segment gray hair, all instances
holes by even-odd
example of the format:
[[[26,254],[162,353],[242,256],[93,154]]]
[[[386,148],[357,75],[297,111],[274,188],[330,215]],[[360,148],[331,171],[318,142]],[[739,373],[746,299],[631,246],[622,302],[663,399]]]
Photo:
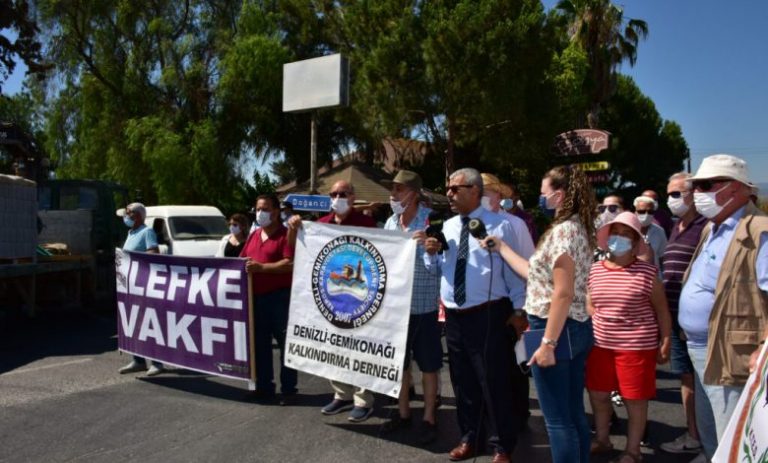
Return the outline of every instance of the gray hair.
[[[129,204],[125,209],[127,213],[129,210],[136,214],[138,214],[143,218],[141,219],[146,219],[146,214],[147,214],[145,206],[141,203],[137,202]]]
[[[691,180],[692,174],[687,172],[678,172],[670,176],[668,181],[671,182],[677,180],[685,180],[686,190],[692,190],[692,184]]]
[[[484,191],[483,188],[483,182],[482,177],[480,173],[477,169],[471,168],[463,168],[453,172],[449,177],[449,180],[452,180],[457,177],[462,176],[465,184],[470,185],[477,186],[480,192],[481,197]]]

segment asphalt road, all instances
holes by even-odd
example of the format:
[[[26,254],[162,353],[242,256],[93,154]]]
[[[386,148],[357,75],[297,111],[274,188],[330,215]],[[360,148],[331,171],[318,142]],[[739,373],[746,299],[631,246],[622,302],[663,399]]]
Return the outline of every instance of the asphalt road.
[[[318,411],[331,397],[326,379],[300,374],[299,382],[300,394],[292,406],[260,405],[247,401],[245,383],[179,370],[149,379],[140,374],[119,375],[116,370],[131,358],[116,351],[116,323],[114,317],[65,313],[56,315],[48,313],[33,321],[4,321],[0,329],[0,462],[140,461],[189,462],[256,462],[307,461],[337,463],[354,462],[444,462],[458,437],[451,389],[446,367],[442,374],[443,407],[439,411],[440,439],[426,447],[420,447],[412,430],[383,436],[380,427],[390,414],[397,413],[386,397],[378,397],[375,416],[360,425],[347,422],[346,414],[324,417]],[[644,450],[646,462],[685,462],[694,457],[670,455],[658,450],[658,445],[681,434],[684,425],[677,381],[662,368],[658,373],[658,398],[649,405],[651,447]],[[522,435],[512,460],[545,462],[550,460],[546,433],[533,386],[531,390],[532,414],[529,431]],[[611,437],[615,447],[623,448],[624,438],[618,434]],[[623,433],[625,409],[617,409],[621,421],[618,432]],[[421,402],[415,402],[415,418],[419,419]],[[490,462],[490,455],[478,457],[478,462]]]

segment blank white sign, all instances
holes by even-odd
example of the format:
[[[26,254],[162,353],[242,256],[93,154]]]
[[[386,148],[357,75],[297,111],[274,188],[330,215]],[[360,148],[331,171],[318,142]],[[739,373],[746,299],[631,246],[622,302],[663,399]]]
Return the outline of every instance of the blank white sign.
[[[339,54],[325,56],[284,64],[283,69],[283,112],[305,111],[313,109],[346,106],[348,102],[349,67],[346,59]]]

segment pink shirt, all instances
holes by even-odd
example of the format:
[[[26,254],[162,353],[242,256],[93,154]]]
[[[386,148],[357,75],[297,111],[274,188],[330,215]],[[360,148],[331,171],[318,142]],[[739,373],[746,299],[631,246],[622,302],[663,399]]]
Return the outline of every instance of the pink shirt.
[[[603,260],[593,264],[590,273],[588,283],[589,294],[595,310],[593,318],[595,345],[603,348],[617,350],[650,350],[658,347],[659,337],[659,330],[655,312],[651,303],[651,295],[654,281],[657,277],[656,266],[636,259],[631,265],[621,268],[608,268]]]

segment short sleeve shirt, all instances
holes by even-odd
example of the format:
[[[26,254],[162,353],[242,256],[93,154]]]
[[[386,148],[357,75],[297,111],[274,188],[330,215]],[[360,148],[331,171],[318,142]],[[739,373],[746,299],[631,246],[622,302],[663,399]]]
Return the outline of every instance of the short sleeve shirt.
[[[426,269],[424,264],[423,257],[425,251],[423,245],[417,245],[414,273],[411,303],[411,314],[417,315],[434,312],[438,309],[439,291],[439,284],[440,276],[436,273],[429,273]],[[385,230],[393,230],[409,232],[413,232],[426,229],[428,222],[428,218],[431,211],[429,208],[419,205],[416,215],[406,227],[403,227],[400,222],[400,215],[395,214],[389,218],[384,227]]]
[[[290,246],[287,236],[287,229],[281,225],[279,229],[265,240],[262,240],[261,228],[257,228],[254,232],[250,234],[239,257],[250,258],[260,263],[275,263],[287,258],[292,260],[294,256],[294,249]],[[254,295],[263,295],[281,289],[290,288],[292,283],[292,273],[252,273],[252,289]]]
[[[358,226],[375,228],[377,225],[374,219],[354,209],[352,209],[340,224],[336,223],[334,219],[334,214],[333,212],[322,217],[316,222],[323,223],[335,225]]]
[[[157,249],[158,247],[156,233],[150,228],[145,225],[142,225],[134,229],[129,230],[126,240],[123,246],[123,250],[139,252],[145,252],[150,249]]]
[[[658,347],[658,325],[655,312],[651,303],[651,298],[654,282],[657,278],[657,268],[651,264],[636,259],[632,264],[625,267],[615,268],[608,268],[605,261],[600,261],[593,264],[589,278],[589,288],[591,301],[595,308],[593,319],[595,345],[606,349],[623,350],[650,350]]]
[[[586,321],[589,317],[586,308],[587,281],[593,257],[586,230],[574,215],[567,220],[554,226],[541,240],[538,247],[529,261],[529,267],[525,309],[527,313],[542,318],[548,318],[551,299],[554,290],[553,271],[556,261],[561,255],[566,254],[573,260],[575,267],[574,298],[569,310],[569,318],[579,321]]]

